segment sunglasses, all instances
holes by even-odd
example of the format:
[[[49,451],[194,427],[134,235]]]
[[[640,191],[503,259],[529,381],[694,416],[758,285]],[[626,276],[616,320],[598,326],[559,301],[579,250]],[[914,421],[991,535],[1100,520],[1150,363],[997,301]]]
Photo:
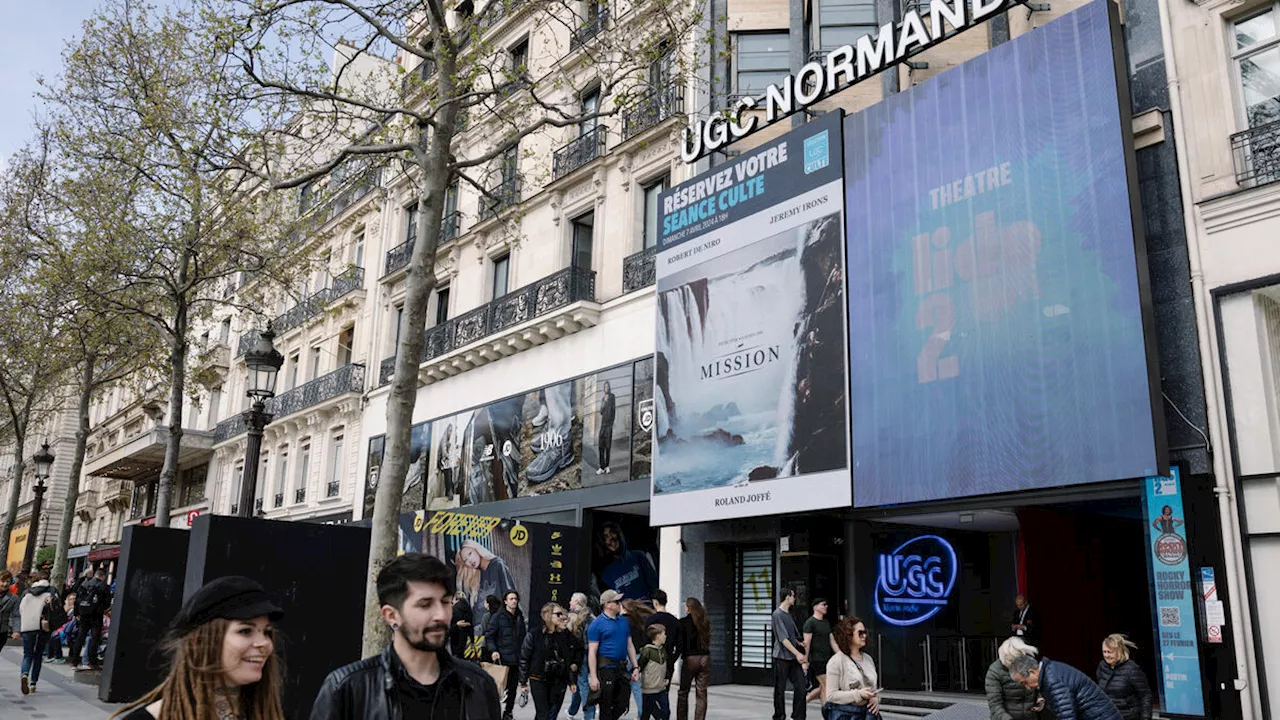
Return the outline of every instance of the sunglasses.
[[[868,634],[866,630],[857,630],[855,634],[859,637],[867,637]]]
[[[567,617],[567,613],[563,611],[556,611],[552,614],[557,617]]]

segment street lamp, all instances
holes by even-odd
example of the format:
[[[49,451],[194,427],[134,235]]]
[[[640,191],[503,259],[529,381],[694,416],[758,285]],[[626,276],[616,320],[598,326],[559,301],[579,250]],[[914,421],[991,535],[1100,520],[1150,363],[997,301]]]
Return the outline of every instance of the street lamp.
[[[251,408],[240,415],[247,425],[247,441],[245,462],[237,514],[241,517],[252,517],[259,467],[261,446],[264,428],[274,417],[265,411],[265,401],[274,396],[277,376],[284,361],[283,355],[276,350],[272,342],[275,334],[269,327],[260,333],[252,348],[245,353],[245,360],[248,371],[248,386],[245,394],[254,399]]]
[[[36,484],[33,489],[35,495],[32,508],[31,521],[22,566],[22,570],[30,573],[35,550],[38,543],[40,518],[43,495],[46,490],[45,481],[49,478],[52,465],[56,457],[50,452],[48,442],[43,442],[41,450],[32,457],[35,470]]]

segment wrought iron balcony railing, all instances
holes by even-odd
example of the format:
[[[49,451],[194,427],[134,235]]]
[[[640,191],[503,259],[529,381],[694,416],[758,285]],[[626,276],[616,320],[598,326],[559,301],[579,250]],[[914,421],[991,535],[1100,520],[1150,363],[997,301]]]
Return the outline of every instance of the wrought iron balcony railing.
[[[624,259],[623,278],[623,293],[626,294],[654,284],[656,279],[656,268],[655,264],[656,246],[647,248]]]
[[[483,10],[480,22],[477,26],[477,33],[482,36],[495,27],[501,24],[508,19],[513,18],[525,4],[525,0],[492,0],[500,5],[492,8],[488,6]]]
[[[301,325],[322,312],[332,302],[362,287],[364,279],[364,268],[352,266],[341,274],[333,278],[329,286],[313,294],[273,320],[271,324],[273,330],[281,334]]]
[[[312,218],[316,225],[322,225],[329,221],[366,196],[380,185],[382,168],[378,166],[373,166],[356,175],[354,179],[344,182],[342,187],[331,197],[319,207]]]
[[[530,86],[530,81],[525,77],[521,76],[514,79],[501,86],[495,88],[494,93],[496,97],[495,104],[501,103],[513,96],[521,90]]]
[[[350,364],[345,366],[266,401],[266,411],[276,418],[284,417],[346,394],[364,392],[365,366],[361,364]],[[247,426],[242,413],[219,422],[214,431],[214,443],[220,443],[247,431]]]
[[[263,498],[256,498],[254,504],[254,511],[255,515],[261,513],[263,508],[264,503]]]
[[[419,363],[423,363],[527,321],[532,320],[579,301],[595,299],[595,272],[584,268],[570,267],[507,294],[489,303],[427,330]],[[379,385],[389,384],[394,372],[395,356],[384,359],[380,364]]]
[[[400,94],[401,98],[407,98],[415,94],[424,87],[429,80],[435,75],[437,67],[433,60],[425,60],[413,70],[409,72],[402,78]]]
[[[1276,121],[1233,134],[1230,139],[1234,157],[1236,179],[1242,186],[1258,186],[1280,181],[1280,121]]]
[[[306,492],[305,488],[299,488],[295,490],[295,504],[299,504],[304,502],[306,497]]]
[[[411,259],[416,240],[411,239],[388,250],[385,256],[383,278],[407,266]],[[462,217],[460,211],[453,211],[442,217],[439,239],[441,245],[454,239],[458,236]]]
[[[482,198],[482,217],[486,218],[495,216],[521,202],[521,187],[520,178],[516,176],[505,180],[496,187],[488,191],[488,197]]]
[[[238,515],[238,504],[232,504],[229,509],[229,513],[232,517]]]
[[[337,481],[330,481],[327,485],[327,492],[326,497],[332,498],[338,496],[340,488],[340,483]]]
[[[623,113],[623,139],[626,140],[676,115],[683,113],[683,99],[682,88],[678,85],[666,88],[655,88],[631,110]]]
[[[586,21],[571,38],[571,49],[577,49],[601,33],[607,25],[609,17],[609,7],[603,4],[598,7],[597,14]]]
[[[252,331],[247,331],[240,336],[237,342],[237,351],[236,356],[241,357],[251,348],[256,340],[257,333]]]
[[[276,493],[274,499],[273,507],[278,508],[282,507],[284,502],[284,493]]]
[[[599,125],[558,149],[553,153],[553,179],[558,179],[581,167],[604,154],[607,135],[607,128]]]

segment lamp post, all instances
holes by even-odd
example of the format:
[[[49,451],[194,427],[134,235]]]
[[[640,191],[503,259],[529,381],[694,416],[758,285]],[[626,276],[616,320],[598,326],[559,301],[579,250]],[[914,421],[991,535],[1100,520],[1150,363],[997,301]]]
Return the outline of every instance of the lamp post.
[[[23,571],[30,572],[39,536],[39,526],[43,495],[46,490],[45,482],[49,477],[52,465],[55,459],[54,455],[50,451],[46,441],[32,459],[35,468],[36,484],[33,489],[35,495],[32,508],[31,521],[22,566]]]
[[[253,347],[245,353],[245,360],[248,371],[248,387],[245,394],[254,399],[250,409],[241,414],[247,426],[247,438],[245,462],[237,512],[239,517],[252,517],[254,513],[253,505],[256,492],[263,430],[273,416],[265,411],[265,400],[273,397],[278,373],[284,361],[283,355],[276,350],[272,342],[276,334],[268,327],[259,336]]]

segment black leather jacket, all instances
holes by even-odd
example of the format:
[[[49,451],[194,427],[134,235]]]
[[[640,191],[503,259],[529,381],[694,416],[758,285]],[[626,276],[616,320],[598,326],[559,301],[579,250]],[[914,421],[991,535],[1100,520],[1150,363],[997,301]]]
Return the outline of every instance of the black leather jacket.
[[[310,720],[499,720],[502,716],[497,688],[492,678],[476,664],[451,657],[446,651],[438,653],[441,665],[439,693],[459,693],[461,714],[457,717],[439,717],[403,719],[398,694],[397,681],[405,676],[405,672],[392,647],[388,646],[381,654],[343,667],[331,673],[326,679],[312,706]]]

